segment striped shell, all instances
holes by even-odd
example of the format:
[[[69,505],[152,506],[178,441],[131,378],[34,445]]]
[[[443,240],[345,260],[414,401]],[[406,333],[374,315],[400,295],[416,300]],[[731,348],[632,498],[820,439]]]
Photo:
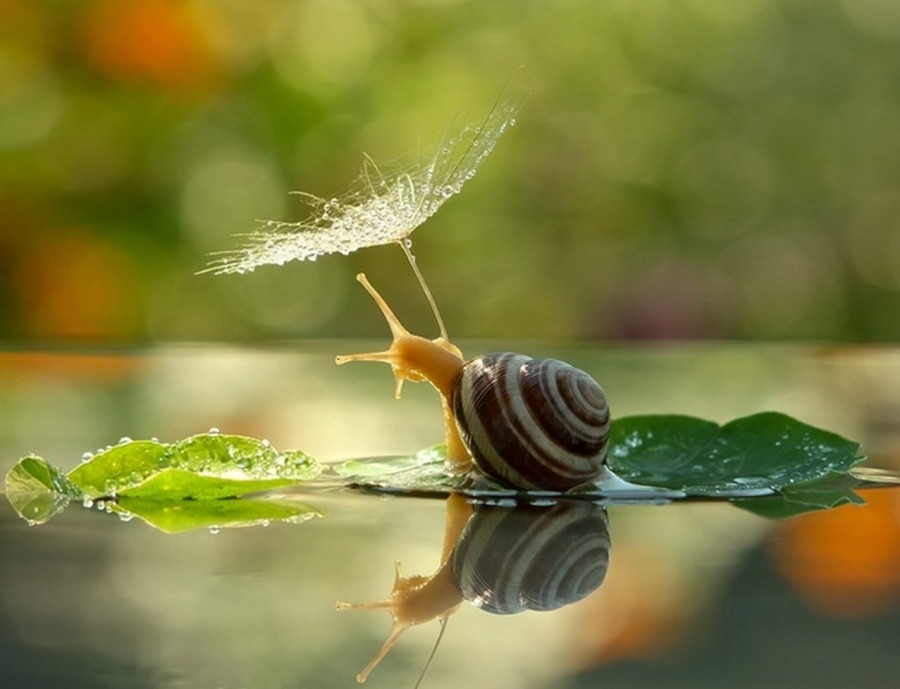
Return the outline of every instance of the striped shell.
[[[609,563],[610,541],[606,511],[597,505],[586,501],[569,501],[547,506],[478,506],[457,543],[451,562],[454,579],[463,597],[482,609],[497,614],[510,614],[528,610],[551,610],[579,601],[599,587],[604,580]]]
[[[597,477],[605,465],[610,427],[609,410],[605,393],[598,383],[586,373],[556,359],[533,359],[519,354],[503,353],[486,355],[467,361],[456,377],[451,405],[462,440],[472,455],[475,465],[487,476],[503,484],[526,490],[567,490]]]

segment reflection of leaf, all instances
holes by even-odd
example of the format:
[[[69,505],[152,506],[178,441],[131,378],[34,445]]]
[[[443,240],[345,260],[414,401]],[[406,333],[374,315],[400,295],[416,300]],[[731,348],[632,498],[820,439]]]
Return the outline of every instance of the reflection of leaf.
[[[76,499],[81,496],[80,491],[59,469],[51,466],[40,457],[26,457],[19,461],[5,476],[5,487],[8,500],[19,515],[31,524],[43,524],[65,507],[71,499]]]
[[[201,528],[242,527],[264,525],[276,521],[287,521],[295,523],[323,515],[321,511],[303,503],[288,500],[256,499],[179,500],[175,501],[159,500],[121,496],[110,509],[123,517],[137,516],[147,523],[168,533],[178,533]]]
[[[786,487],[777,495],[735,501],[736,505],[747,510],[768,518],[785,518],[806,512],[836,507],[845,504],[861,504],[865,501],[852,490],[861,483],[850,474],[844,475],[835,474],[809,483],[794,487]]]

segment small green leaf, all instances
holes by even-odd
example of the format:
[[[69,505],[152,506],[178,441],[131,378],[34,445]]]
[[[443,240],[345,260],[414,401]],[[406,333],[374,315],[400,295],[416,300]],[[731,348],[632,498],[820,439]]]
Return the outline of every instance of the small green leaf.
[[[112,495],[123,489],[139,484],[155,473],[164,469],[173,463],[170,446],[154,441],[139,440],[126,442],[97,453],[90,459],[68,473],[68,478],[89,497],[94,498]]]
[[[155,441],[127,441],[99,453],[69,473],[69,479],[91,498],[126,494],[136,497],[175,500],[186,498],[197,499],[215,499],[275,488],[313,479],[321,473],[321,466],[310,457],[299,451],[278,452],[267,441],[241,436],[211,433],[194,436],[173,444],[166,444]]]
[[[25,457],[6,476],[7,495],[14,508],[31,523],[42,523],[64,508],[71,499],[87,500],[102,499],[105,510],[117,513],[124,519],[136,516],[166,531],[173,532],[205,527],[246,526],[279,520],[300,521],[323,514],[311,506],[285,499],[231,499],[241,496],[280,488],[315,479],[322,472],[322,466],[301,451],[278,452],[267,441],[241,436],[208,433],[191,437],[173,444],[142,440],[124,440],[117,445],[98,452],[66,475],[37,457]]]
[[[148,524],[168,533],[179,533],[202,528],[211,529],[258,526],[278,521],[297,523],[325,514],[319,510],[306,504],[287,500],[254,499],[189,500],[163,501],[124,496],[119,498],[116,504],[110,506],[111,511],[117,512],[121,518],[126,519],[136,516]]]
[[[20,516],[31,524],[43,524],[65,507],[71,499],[79,499],[83,496],[76,486],[57,468],[50,465],[40,457],[23,457],[5,476],[5,487],[8,500]]]

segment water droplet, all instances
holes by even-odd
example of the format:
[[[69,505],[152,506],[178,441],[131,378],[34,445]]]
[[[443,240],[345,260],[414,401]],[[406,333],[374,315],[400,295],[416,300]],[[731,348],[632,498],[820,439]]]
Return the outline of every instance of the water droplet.
[[[90,509],[94,506],[94,501],[89,497],[85,497],[82,502],[83,507]]]
[[[219,435],[221,432],[219,428],[215,427],[210,427],[208,431],[209,436],[210,435]]]
[[[120,445],[130,443],[134,441],[130,438],[131,437],[126,436],[123,436],[119,439],[118,444]]]
[[[124,522],[128,522],[132,520],[134,517],[134,515],[130,513],[126,512],[121,512],[118,514],[120,521]]]
[[[89,452],[84,452],[81,458],[81,462],[86,462],[90,460],[94,457],[94,453],[87,451]]]
[[[219,534],[221,530],[219,526],[210,526],[208,530],[210,534],[215,535]]]
[[[266,448],[269,448],[271,445],[269,440],[267,439],[263,439],[261,442],[262,446]]]

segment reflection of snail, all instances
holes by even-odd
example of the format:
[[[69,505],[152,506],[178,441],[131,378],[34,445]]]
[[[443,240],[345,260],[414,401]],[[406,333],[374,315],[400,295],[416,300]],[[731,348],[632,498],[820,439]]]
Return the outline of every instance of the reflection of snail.
[[[441,327],[442,336],[432,341],[409,333],[362,273],[357,277],[377,303],[388,322],[394,339],[388,351],[336,357],[339,365],[350,361],[381,361],[391,364],[398,382],[397,395],[404,380],[429,381],[441,394],[444,409],[449,467],[458,473],[469,469],[472,461],[482,473],[501,483],[520,489],[564,491],[597,478],[605,469],[610,426],[609,409],[604,391],[589,374],[554,359],[533,359],[517,354],[488,354],[465,362],[459,349],[448,340],[443,324],[420,274],[416,271]]]
[[[338,603],[338,609],[372,609],[389,611],[395,621],[389,636],[373,660],[357,677],[361,683],[391,648],[406,628],[437,618],[443,626],[464,600],[491,613],[507,614],[530,610],[551,610],[579,601],[601,585],[608,567],[610,546],[607,515],[603,507],[587,501],[563,501],[548,506],[518,505],[514,507],[471,505],[461,496],[453,495],[447,502],[447,522],[440,568],[433,575],[404,577],[397,562],[395,581],[391,594],[384,600],[361,604]]]

